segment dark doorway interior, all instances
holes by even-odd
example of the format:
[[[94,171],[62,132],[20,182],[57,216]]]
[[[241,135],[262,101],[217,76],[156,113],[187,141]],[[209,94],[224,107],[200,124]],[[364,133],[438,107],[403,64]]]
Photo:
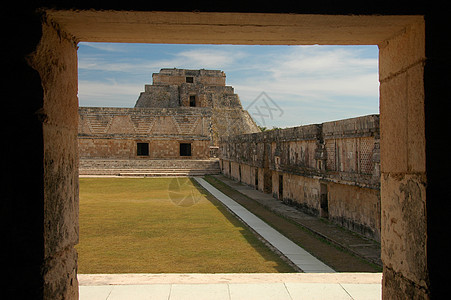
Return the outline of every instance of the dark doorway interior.
[[[279,175],[279,200],[283,200],[283,175]]]
[[[329,214],[328,213],[328,191],[327,184],[323,183],[321,183],[320,186],[320,207],[321,211],[320,212],[320,216],[324,218],[328,218]]]
[[[137,156],[149,156],[149,143],[137,143]]]
[[[180,156],[191,156],[191,143],[180,143]]]
[[[239,180],[241,183],[241,167],[239,164],[238,168],[239,174]]]
[[[258,191],[258,168],[255,168],[255,172],[254,170],[255,174],[255,187]]]
[[[192,96],[189,96],[190,107],[196,107],[196,96],[194,95],[190,95]]]

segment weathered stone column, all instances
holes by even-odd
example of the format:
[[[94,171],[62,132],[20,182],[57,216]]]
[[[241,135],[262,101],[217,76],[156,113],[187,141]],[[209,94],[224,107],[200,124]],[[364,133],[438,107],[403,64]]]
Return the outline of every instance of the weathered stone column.
[[[426,164],[425,145],[424,84],[423,80],[425,57],[425,33],[424,21],[409,25],[406,29],[380,45],[380,83],[381,181],[381,203],[382,259],[384,264],[383,287],[383,299],[415,299],[428,297],[427,230],[426,205]]]
[[[43,103],[41,108],[35,112],[41,122],[43,137],[43,225],[43,247],[41,271],[43,282],[42,290],[44,299],[78,299],[77,264],[77,254],[74,247],[78,242],[78,159],[77,136],[78,129],[77,68],[77,47],[73,38],[44,17],[42,28],[42,36],[37,48],[29,57],[29,63],[40,75],[43,91]]]

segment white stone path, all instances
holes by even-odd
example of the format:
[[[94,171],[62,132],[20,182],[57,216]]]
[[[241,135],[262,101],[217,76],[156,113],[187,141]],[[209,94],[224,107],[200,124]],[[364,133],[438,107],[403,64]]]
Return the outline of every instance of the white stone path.
[[[277,231],[245,208],[223,193],[218,190],[203,179],[199,177],[193,177],[196,181],[234,213],[239,218],[256,232],[269,243],[278,250],[294,264],[306,273],[330,273],[335,271]]]

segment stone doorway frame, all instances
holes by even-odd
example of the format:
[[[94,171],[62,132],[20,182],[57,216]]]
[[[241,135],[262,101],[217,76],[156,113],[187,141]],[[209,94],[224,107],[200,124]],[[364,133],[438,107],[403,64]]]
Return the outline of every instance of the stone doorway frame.
[[[65,298],[76,298],[78,294],[76,274],[76,253],[73,246],[78,242],[78,173],[77,134],[78,130],[77,69],[77,43],[81,41],[92,42],[244,44],[325,45],[356,45],[371,44],[379,46],[381,161],[382,258],[384,266],[383,297],[388,298],[401,293],[425,297],[429,292],[428,258],[426,253],[427,243],[426,196],[426,154],[424,93],[425,49],[425,22],[422,16],[399,16],[313,15],[248,13],[180,12],[95,11],[43,10],[42,36],[36,51],[29,56],[29,63],[40,75],[43,91],[43,107],[39,114],[42,127],[44,153],[43,182],[43,240],[45,266],[43,276],[44,295],[63,294]]]

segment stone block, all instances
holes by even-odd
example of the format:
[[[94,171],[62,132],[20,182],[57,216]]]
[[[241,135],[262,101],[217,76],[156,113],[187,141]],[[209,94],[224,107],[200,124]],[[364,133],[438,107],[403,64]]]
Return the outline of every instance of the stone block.
[[[78,256],[76,250],[72,248],[70,248],[60,252],[55,256],[45,262],[44,271],[44,295],[43,299],[78,299],[79,295],[79,288],[77,278],[77,260]]]
[[[44,236],[45,244],[44,255],[47,259],[66,249],[72,247],[78,243],[78,159],[76,132],[77,131],[50,125],[44,125],[44,132],[45,149],[44,160]]]
[[[428,278],[426,242],[427,242],[427,234],[426,229],[427,225],[426,208],[426,185],[425,176],[416,174],[412,175],[391,175],[383,174],[381,178],[381,233],[382,237],[381,242],[382,250],[381,254],[384,265],[420,286],[426,287]]]
[[[425,123],[424,96],[425,98],[424,89],[424,68],[423,64],[417,64],[407,71],[407,92],[408,136],[407,140],[408,160],[408,172],[416,173],[417,172],[426,172],[426,154]]]
[[[395,75],[407,69],[413,65],[425,61],[425,40],[424,36],[425,28],[424,21],[419,21],[411,24],[390,39],[385,41],[379,45],[380,56],[379,63],[379,77],[381,82],[382,82]]]
[[[78,106],[77,90],[78,92],[77,78],[78,66],[77,61],[76,48],[74,42],[68,37],[64,36],[64,32],[56,30],[50,25],[45,23],[42,29],[45,42],[41,42],[35,53],[32,54],[30,61],[33,67],[38,70],[42,79],[42,83],[44,90],[44,106],[36,112],[44,123],[58,124],[60,126],[77,128],[77,121],[76,114]]]
[[[381,115],[381,134],[384,138],[381,141],[381,172],[425,172],[425,149],[424,106],[423,73],[423,68],[422,64],[417,64],[405,71],[381,83],[380,107]]]
[[[381,172],[407,172],[408,158],[408,120],[407,97],[407,77],[405,72],[395,77],[381,83],[380,90],[380,110],[381,116],[380,125],[381,143],[380,141],[381,167]]]

